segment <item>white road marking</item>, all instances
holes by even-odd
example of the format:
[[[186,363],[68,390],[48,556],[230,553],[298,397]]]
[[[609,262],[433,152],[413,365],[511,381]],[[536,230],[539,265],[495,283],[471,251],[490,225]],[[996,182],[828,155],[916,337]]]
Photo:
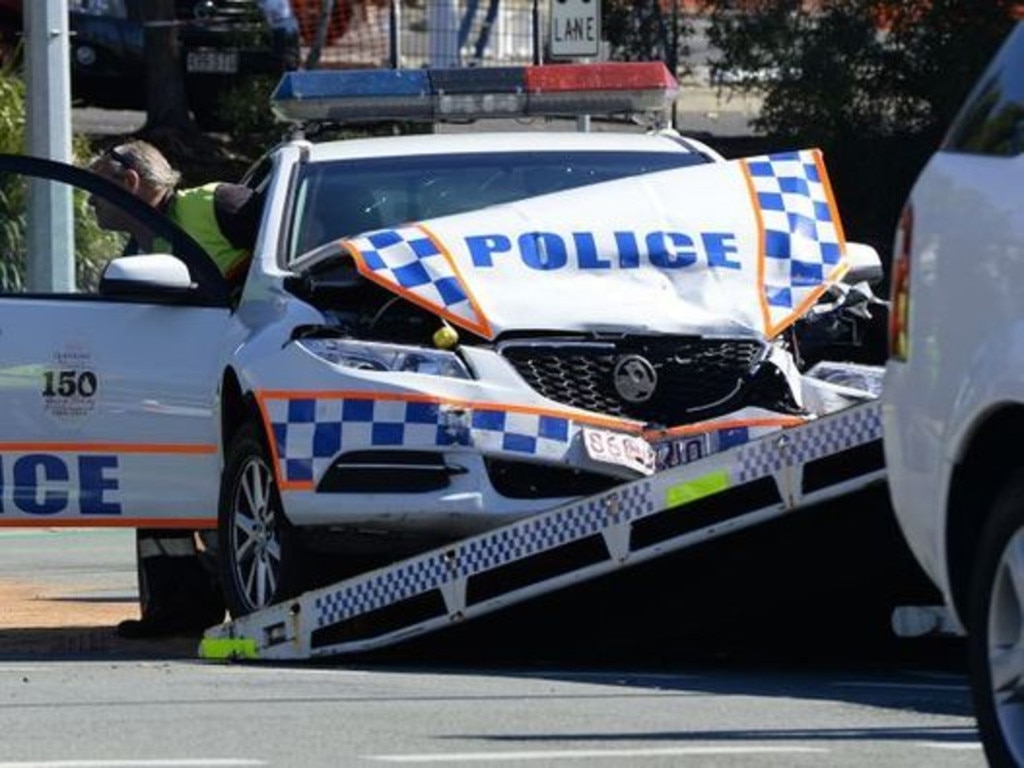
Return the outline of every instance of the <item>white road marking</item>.
[[[807,753],[822,753],[830,751],[824,748],[769,746],[718,746],[693,746],[687,747],[652,748],[640,749],[511,751],[464,753],[402,754],[366,755],[368,759],[387,762],[408,763],[436,763],[479,762],[582,759],[631,759],[649,757],[727,755]]]
[[[914,690],[966,691],[970,689],[968,685],[941,684],[921,683],[889,682],[849,681],[841,681],[832,684],[838,687],[886,688],[892,688]]]
[[[943,742],[923,742],[916,745],[923,748],[951,750],[981,750],[983,745],[979,742],[959,742],[955,743]]]

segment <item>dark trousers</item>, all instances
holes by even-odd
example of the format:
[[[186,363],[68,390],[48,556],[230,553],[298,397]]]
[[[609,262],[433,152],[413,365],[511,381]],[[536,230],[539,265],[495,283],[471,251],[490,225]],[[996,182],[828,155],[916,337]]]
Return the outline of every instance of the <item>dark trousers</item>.
[[[217,576],[215,534],[166,529],[137,529],[136,536],[138,583],[142,621],[172,630],[200,629],[221,623],[225,616],[225,605]]]

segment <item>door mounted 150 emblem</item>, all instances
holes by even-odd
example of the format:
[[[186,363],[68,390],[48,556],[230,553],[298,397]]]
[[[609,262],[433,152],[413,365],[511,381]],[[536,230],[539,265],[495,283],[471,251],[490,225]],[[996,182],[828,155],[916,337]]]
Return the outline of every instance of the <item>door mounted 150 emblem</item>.
[[[626,401],[632,403],[642,403],[648,401],[653,395],[657,385],[657,374],[652,364],[646,359],[639,355],[631,354],[620,357],[616,362],[613,371],[613,382],[617,393]]]

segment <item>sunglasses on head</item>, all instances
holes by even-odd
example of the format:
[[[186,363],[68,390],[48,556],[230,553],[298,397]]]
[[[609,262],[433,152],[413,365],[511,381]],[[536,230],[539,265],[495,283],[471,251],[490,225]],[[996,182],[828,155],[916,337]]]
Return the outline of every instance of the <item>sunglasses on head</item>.
[[[133,158],[114,147],[110,147],[106,152],[107,156],[121,165],[124,169],[128,169],[136,171],[139,171]]]

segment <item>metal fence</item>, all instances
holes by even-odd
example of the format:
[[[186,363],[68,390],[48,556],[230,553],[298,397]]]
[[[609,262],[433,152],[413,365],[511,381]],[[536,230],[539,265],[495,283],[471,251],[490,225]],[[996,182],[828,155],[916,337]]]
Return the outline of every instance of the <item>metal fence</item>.
[[[308,68],[365,67],[444,67],[530,64],[549,60],[545,49],[551,0],[292,0],[302,36],[304,65]],[[668,21],[689,10],[693,0],[618,0],[615,10],[621,14],[625,9],[637,31],[646,24],[659,38],[640,52],[639,59],[663,59],[675,70],[678,32]],[[607,46],[601,58],[638,58],[612,44]]]
[[[304,64],[308,67],[444,67],[533,63],[535,48],[535,16],[545,18],[548,0],[292,0],[301,31]]]

